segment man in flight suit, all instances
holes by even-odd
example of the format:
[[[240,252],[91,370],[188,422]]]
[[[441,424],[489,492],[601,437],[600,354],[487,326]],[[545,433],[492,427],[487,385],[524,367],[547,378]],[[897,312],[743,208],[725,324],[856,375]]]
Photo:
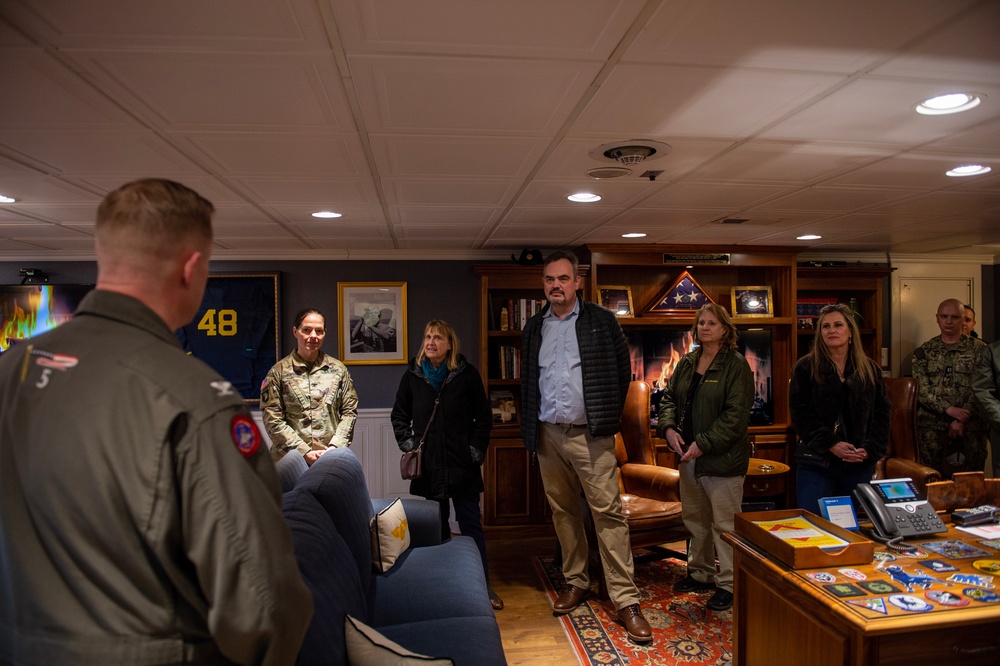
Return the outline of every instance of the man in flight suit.
[[[293,664],[311,616],[312,600],[300,577],[280,508],[279,483],[262,437],[238,393],[212,369],[182,351],[173,331],[188,322],[198,310],[207,278],[212,239],[212,204],[191,190],[171,181],[147,179],[127,184],[107,196],[99,207],[95,230],[98,280],[69,323],[14,346],[0,357],[0,664]]]

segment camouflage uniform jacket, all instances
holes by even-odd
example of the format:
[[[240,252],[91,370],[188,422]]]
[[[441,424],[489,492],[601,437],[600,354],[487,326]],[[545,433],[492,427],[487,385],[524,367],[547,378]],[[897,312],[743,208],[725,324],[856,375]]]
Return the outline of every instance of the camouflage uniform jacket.
[[[324,450],[331,447],[345,447],[350,445],[357,416],[358,397],[347,367],[340,361],[321,352],[315,363],[309,364],[293,352],[274,365],[262,384],[260,404],[264,426],[272,442],[271,457],[276,461],[294,448],[304,454],[312,450]]]
[[[944,411],[952,405],[974,411],[973,415],[965,425],[966,432],[976,432],[985,431],[985,426],[975,413],[971,381],[978,352],[985,345],[982,341],[963,334],[958,342],[950,345],[942,342],[940,335],[929,340],[916,350],[913,358],[912,373],[918,384],[918,425],[920,429],[947,430],[952,419]]]

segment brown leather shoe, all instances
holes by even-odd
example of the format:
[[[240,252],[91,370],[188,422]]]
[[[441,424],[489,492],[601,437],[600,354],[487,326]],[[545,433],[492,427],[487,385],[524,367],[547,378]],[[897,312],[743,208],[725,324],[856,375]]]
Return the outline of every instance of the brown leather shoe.
[[[644,616],[639,604],[637,603],[623,608],[618,611],[618,620],[626,629],[629,639],[633,642],[639,644],[647,644],[653,641],[651,628]]]
[[[503,601],[492,588],[488,586],[488,592],[492,608],[496,611],[502,610],[504,607],[504,603]]]
[[[589,595],[589,589],[580,588],[570,584],[559,596],[553,605],[553,615],[560,615],[568,614],[579,606]]]

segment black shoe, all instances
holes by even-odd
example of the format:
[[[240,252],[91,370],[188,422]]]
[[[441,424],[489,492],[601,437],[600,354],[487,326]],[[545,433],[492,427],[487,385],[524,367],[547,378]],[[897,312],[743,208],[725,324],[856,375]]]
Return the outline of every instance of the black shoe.
[[[702,582],[695,579],[690,575],[688,575],[676,583],[673,587],[674,591],[684,593],[698,591],[706,591],[715,589],[716,585],[711,582]]]
[[[730,609],[733,604],[733,593],[729,591],[719,588],[706,604],[707,608],[714,611],[722,611]]]

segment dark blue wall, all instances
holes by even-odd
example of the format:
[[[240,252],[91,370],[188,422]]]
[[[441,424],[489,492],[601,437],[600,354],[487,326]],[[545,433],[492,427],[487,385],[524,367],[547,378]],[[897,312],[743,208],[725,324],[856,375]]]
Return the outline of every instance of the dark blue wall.
[[[338,310],[338,282],[407,282],[408,357],[418,353],[425,323],[432,319],[447,319],[457,330],[463,354],[479,368],[479,281],[472,271],[473,261],[212,261],[211,271],[215,273],[242,272],[280,272],[281,355],[289,353],[295,345],[291,331],[294,314],[303,308],[317,308],[326,314],[329,333],[323,347],[326,352],[336,355],[338,350],[339,319]],[[391,408],[405,365],[350,365],[350,369],[358,391],[361,408]],[[18,269],[28,266],[46,271],[52,284],[91,283],[96,282],[96,264],[89,262],[49,262],[31,261],[18,264],[0,263],[0,284],[18,284],[21,280]]]

